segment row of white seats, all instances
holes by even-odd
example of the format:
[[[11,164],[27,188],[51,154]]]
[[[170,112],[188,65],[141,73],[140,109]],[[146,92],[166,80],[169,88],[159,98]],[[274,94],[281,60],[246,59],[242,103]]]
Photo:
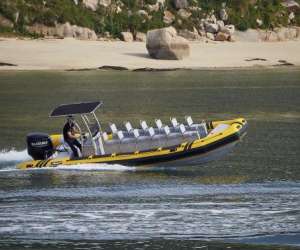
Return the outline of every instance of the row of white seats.
[[[110,127],[112,134],[116,136],[121,142],[127,137],[133,137],[136,139],[148,137],[152,138],[160,136],[158,135],[163,135],[167,137],[173,134],[185,136],[191,136],[197,134],[197,137],[200,138],[199,129],[203,130],[205,135],[207,135],[207,131],[205,123],[199,124],[194,124],[193,120],[192,120],[191,116],[186,116],[185,118],[187,125],[179,124],[176,118],[171,118],[170,120],[172,125],[171,129],[168,125],[164,125],[160,119],[156,119],[155,121],[157,128],[149,127],[145,121],[140,121],[141,129],[134,129],[129,121],[125,122],[124,125],[127,131],[125,132],[117,129],[116,125],[114,123],[110,123]],[[108,141],[110,139],[105,131],[103,137],[104,141]]]

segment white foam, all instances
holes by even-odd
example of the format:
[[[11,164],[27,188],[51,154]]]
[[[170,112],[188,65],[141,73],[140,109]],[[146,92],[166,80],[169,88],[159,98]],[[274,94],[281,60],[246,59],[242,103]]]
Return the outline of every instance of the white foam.
[[[29,160],[30,158],[30,156],[28,155],[26,150],[21,151],[17,151],[14,149],[13,149],[9,151],[4,150],[0,151],[0,163],[3,162],[20,162],[25,160]]]
[[[51,168],[42,168],[45,169],[51,169],[70,170],[84,170],[88,171],[95,170],[99,170],[118,171],[134,171],[135,169],[135,167],[129,167],[117,164],[110,164],[100,163],[96,163],[94,164],[83,164],[65,165],[60,165],[54,168],[50,167]]]

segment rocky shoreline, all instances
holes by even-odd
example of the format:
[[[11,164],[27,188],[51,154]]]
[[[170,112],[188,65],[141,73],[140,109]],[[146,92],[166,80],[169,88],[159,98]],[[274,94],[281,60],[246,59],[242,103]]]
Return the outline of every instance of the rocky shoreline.
[[[239,42],[231,43],[215,42],[211,43],[193,42],[188,42],[190,49],[190,55],[182,60],[159,60],[151,58],[148,54],[146,47],[146,43],[140,42],[135,42],[127,43],[119,41],[113,42],[87,41],[72,39],[53,39],[23,40],[12,38],[0,38],[0,70],[58,70],[62,71],[69,70],[116,70],[147,71],[147,72],[177,70],[182,69],[210,69],[251,68],[294,67],[296,68],[300,66],[300,41],[268,42]]]
[[[21,6],[13,2],[0,4],[0,34],[2,27],[12,34],[20,31],[45,38],[55,39],[74,38],[82,40],[103,41],[121,41],[129,42],[136,41],[145,42],[147,32],[156,28],[169,27],[174,27],[179,36],[191,41],[244,41],[248,42],[269,41],[285,41],[299,39],[300,33],[299,21],[300,5],[296,0],[281,0],[268,6],[255,0],[244,1],[245,3],[232,3],[228,1],[224,1],[217,4],[206,5],[200,2],[183,0],[150,0],[137,2],[134,11],[131,6],[119,0],[114,1],[108,0],[74,0],[69,2],[68,8],[78,11],[69,16],[70,21],[54,5],[47,1],[41,3],[29,4],[23,3],[23,8],[28,10],[23,13]],[[115,25],[123,27],[116,32],[105,30],[104,19],[109,16],[117,19],[115,24],[111,18],[109,26]],[[91,20],[80,23],[75,14],[87,15]],[[156,26],[151,23],[156,16],[160,16],[156,21]],[[136,27],[132,24],[131,18],[134,18]],[[246,13],[250,19],[246,22]],[[275,12],[271,13],[271,6]],[[243,10],[248,7],[247,13]],[[267,19],[273,17],[273,21]]]

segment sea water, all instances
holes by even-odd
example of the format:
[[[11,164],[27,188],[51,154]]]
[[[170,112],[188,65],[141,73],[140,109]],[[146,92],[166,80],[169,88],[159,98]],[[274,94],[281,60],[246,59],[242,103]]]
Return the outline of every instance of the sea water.
[[[29,249],[69,249],[73,248],[84,249],[98,248],[105,249],[180,249],[184,248],[195,249],[261,249],[260,244],[266,244],[265,249],[276,249],[278,244],[283,248],[300,248],[300,159],[299,155],[300,135],[300,71],[296,69],[271,69],[263,70],[205,71],[141,72],[90,71],[86,72],[0,72],[0,249],[17,249],[25,247]],[[129,120],[137,127],[140,119],[146,119],[151,126],[156,118],[161,118],[167,124],[171,115],[182,121],[185,115],[191,115],[196,121],[245,117],[249,123],[248,133],[232,152],[224,158],[208,164],[183,168],[143,168],[118,165],[95,164],[21,171],[15,167],[18,163],[30,158],[26,152],[25,137],[28,132],[39,131],[49,133],[60,132],[64,123],[63,119],[51,119],[47,116],[53,108],[62,103],[103,100],[104,108],[97,113],[104,127],[111,121],[122,127],[122,121]]]

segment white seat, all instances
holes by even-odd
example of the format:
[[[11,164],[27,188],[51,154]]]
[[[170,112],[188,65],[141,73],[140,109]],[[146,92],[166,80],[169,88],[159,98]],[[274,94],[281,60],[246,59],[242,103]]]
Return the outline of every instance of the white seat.
[[[186,124],[187,122],[188,130],[194,131],[193,130],[197,131],[199,138],[201,137],[205,137],[208,134],[206,126],[206,124],[203,120],[201,124],[195,124],[193,121],[191,116],[185,116]]]
[[[170,119],[172,127],[171,125],[170,130],[170,132],[173,133],[180,133],[179,124],[176,118],[175,117],[171,117]]]
[[[128,133],[132,133],[133,132],[133,128],[130,122],[128,121],[123,123],[125,124],[124,125]]]
[[[191,116],[185,116],[185,119],[188,126],[190,127],[194,124]]]
[[[110,128],[112,133],[115,134],[119,133],[118,132],[118,130],[115,124],[113,123],[109,123]]]
[[[198,131],[187,131],[185,126],[183,125],[185,124],[180,124],[179,127],[180,131],[182,136],[187,137],[195,137],[197,134],[198,139],[200,139],[200,135],[199,135]]]
[[[140,135],[139,132],[139,130],[137,129],[133,129],[133,133],[135,138],[138,139]]]
[[[155,133],[154,129],[155,128],[151,127],[148,129],[149,135],[151,138],[154,137]]]
[[[155,119],[155,122],[157,129],[154,129],[158,132],[156,133],[163,134],[164,133],[163,128],[164,125],[163,124],[161,120],[159,119]]]
[[[159,130],[162,130],[163,126],[162,121],[159,119],[155,119],[155,121],[156,125]]]
[[[109,140],[108,134],[105,132],[103,132],[102,135],[103,139],[105,142]]]
[[[145,131],[149,130],[148,129],[148,126],[145,120],[141,120],[140,122],[141,128]]]
[[[135,138],[135,147],[136,151],[140,150],[144,150],[148,149],[150,144],[151,138],[150,136],[140,135],[139,129],[134,129],[133,132],[133,134]],[[151,128],[148,130],[150,130],[149,134],[153,132]]]
[[[123,131],[117,131],[117,135],[119,140],[121,141],[125,138],[124,137]]]
[[[177,128],[179,125],[179,124],[176,118],[175,117],[171,117],[170,120],[173,127],[173,128]]]
[[[186,129],[184,125],[182,124],[179,125],[179,126],[181,134],[184,135],[186,131]]]

